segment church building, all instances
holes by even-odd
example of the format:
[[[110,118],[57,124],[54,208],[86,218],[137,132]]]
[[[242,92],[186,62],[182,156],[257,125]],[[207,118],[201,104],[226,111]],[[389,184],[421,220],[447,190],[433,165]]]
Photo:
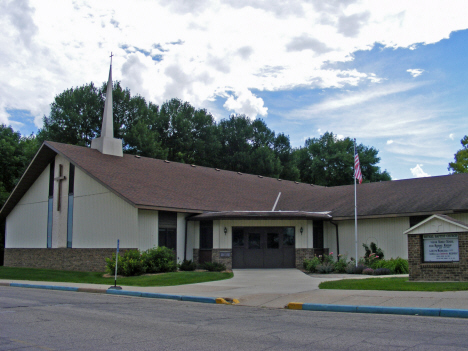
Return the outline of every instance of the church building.
[[[0,218],[6,218],[5,266],[46,268],[87,271],[105,271],[105,259],[115,252],[118,238],[121,250],[132,249],[146,250],[158,246],[165,246],[173,249],[179,262],[185,260],[221,262],[228,268],[300,268],[304,259],[323,254],[344,254],[355,258],[354,186],[325,187],[224,170],[124,154],[121,140],[114,138],[112,110],[112,77],[110,69],[101,136],[93,140],[90,148],[45,141],[37,153],[0,212]],[[363,243],[375,242],[385,253],[386,258],[408,256],[406,231],[434,214],[446,215],[458,221],[468,222],[468,173],[444,176],[361,184],[357,186],[358,230],[359,256],[364,254]]]

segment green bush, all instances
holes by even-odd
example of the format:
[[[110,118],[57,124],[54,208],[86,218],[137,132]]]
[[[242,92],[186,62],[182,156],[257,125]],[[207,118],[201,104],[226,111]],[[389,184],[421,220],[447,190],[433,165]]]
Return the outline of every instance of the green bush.
[[[324,262],[324,263],[317,265],[315,268],[316,272],[322,274],[328,274],[333,272],[334,271],[334,267],[333,263],[329,262]]]
[[[365,244],[363,244],[364,250],[365,248],[364,263],[369,267],[370,267],[374,268],[377,261],[382,260],[383,260],[384,256],[383,250],[377,246],[374,242],[371,242],[369,246]]]
[[[185,260],[180,264],[178,265],[179,269],[179,270],[184,271],[193,271],[197,268],[197,264],[191,260]]]
[[[409,267],[408,260],[398,257],[395,259],[391,258],[390,262],[392,262],[393,269],[391,269],[394,274],[408,274],[409,272]]]
[[[119,255],[119,259],[117,265],[117,274],[120,275],[127,276],[140,275],[145,273],[145,269],[141,255],[138,250],[128,250],[124,252],[123,256]],[[115,271],[115,261],[116,257],[114,253],[111,258],[106,258],[107,271],[113,275]]]
[[[155,248],[149,249],[141,254],[143,263],[146,273],[153,273],[172,272],[177,270],[177,266],[175,260],[175,255],[172,249],[162,246]]]
[[[321,259],[319,257],[315,256],[315,257],[309,260],[307,259],[304,260],[303,265],[306,271],[312,273],[316,272],[316,267],[322,263]]]
[[[347,256],[345,255],[338,255],[338,259],[334,264],[334,271],[338,273],[344,273],[346,272],[347,262]]]
[[[220,272],[226,270],[226,266],[224,264],[216,262],[206,262],[204,263],[199,266],[203,269],[210,271]]]

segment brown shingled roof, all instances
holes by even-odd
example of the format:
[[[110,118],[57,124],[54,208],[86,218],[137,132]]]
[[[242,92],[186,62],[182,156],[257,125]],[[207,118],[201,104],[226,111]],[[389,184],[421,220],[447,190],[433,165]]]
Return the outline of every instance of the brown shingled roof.
[[[330,211],[334,219],[351,218],[354,214],[354,189],[353,185],[326,188],[307,184],[197,166],[124,154],[124,157],[105,155],[94,149],[51,142],[45,142],[6,203],[0,212],[0,216],[5,218],[57,153],[61,154],[90,176],[136,207],[185,211],[195,213],[225,211],[271,211],[280,191],[282,192],[275,210],[286,211],[321,212]],[[360,217],[395,215],[406,215],[424,213],[450,213],[454,211],[468,211],[468,174],[454,175],[362,184],[357,186],[358,206],[358,213]]]

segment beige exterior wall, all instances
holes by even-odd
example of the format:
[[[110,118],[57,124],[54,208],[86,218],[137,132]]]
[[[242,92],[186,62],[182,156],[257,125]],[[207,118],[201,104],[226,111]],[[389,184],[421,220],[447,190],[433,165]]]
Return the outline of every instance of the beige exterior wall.
[[[193,260],[193,249],[195,248],[199,248],[199,242],[198,240],[197,247],[195,247],[196,241],[196,234],[195,236],[196,231],[196,227],[198,227],[198,234],[199,232],[199,222],[194,221],[191,221],[187,222],[187,244],[186,259],[189,260]]]
[[[450,214],[449,216],[457,220],[464,222],[468,224],[468,213],[460,213],[458,214]]]
[[[109,248],[116,247],[117,239],[120,239],[120,248],[138,248],[140,244],[139,240],[138,217],[138,210],[87,175],[77,167],[75,171],[74,214],[73,229],[73,248]]]
[[[47,225],[48,203],[49,175],[49,167],[48,165],[38,178],[7,217],[6,222],[6,248],[47,248]]]
[[[358,220],[358,256],[362,257],[365,251],[361,244],[365,243],[368,245],[374,241],[384,252],[386,259],[399,257],[408,259],[407,242],[407,237],[403,234],[409,227],[409,217],[398,217],[396,218],[368,219]],[[340,254],[346,254],[348,258],[355,257],[355,233],[354,220],[338,221],[339,237]],[[332,224],[325,222],[324,229],[324,245],[327,247],[336,255],[336,235],[335,228]]]
[[[184,258],[185,246],[185,230],[186,222],[185,217],[191,214],[187,213],[177,213],[177,254],[176,252],[178,262],[182,262]],[[188,237],[188,232],[187,235]]]
[[[140,251],[145,251],[154,247],[158,247],[158,211],[144,210],[138,210],[138,221],[139,239],[139,243],[138,247]]]

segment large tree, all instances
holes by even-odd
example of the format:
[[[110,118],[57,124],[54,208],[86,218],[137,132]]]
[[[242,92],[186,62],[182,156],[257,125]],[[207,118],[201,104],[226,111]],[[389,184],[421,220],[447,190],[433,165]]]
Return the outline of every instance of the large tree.
[[[306,140],[305,146],[296,150],[296,154],[301,181],[313,184],[328,186],[346,185],[353,183],[354,162],[353,151],[353,140],[349,138],[339,139],[332,133],[327,132],[318,138],[310,138]],[[359,144],[356,148],[359,155],[364,182],[371,182],[391,180],[391,178],[387,171],[380,171],[380,169],[376,164],[381,160],[377,155],[379,150]]]
[[[452,172],[453,173],[468,173],[468,136],[464,136],[464,137],[461,141],[462,147],[454,156],[454,162],[450,162],[449,165],[448,170]]]

